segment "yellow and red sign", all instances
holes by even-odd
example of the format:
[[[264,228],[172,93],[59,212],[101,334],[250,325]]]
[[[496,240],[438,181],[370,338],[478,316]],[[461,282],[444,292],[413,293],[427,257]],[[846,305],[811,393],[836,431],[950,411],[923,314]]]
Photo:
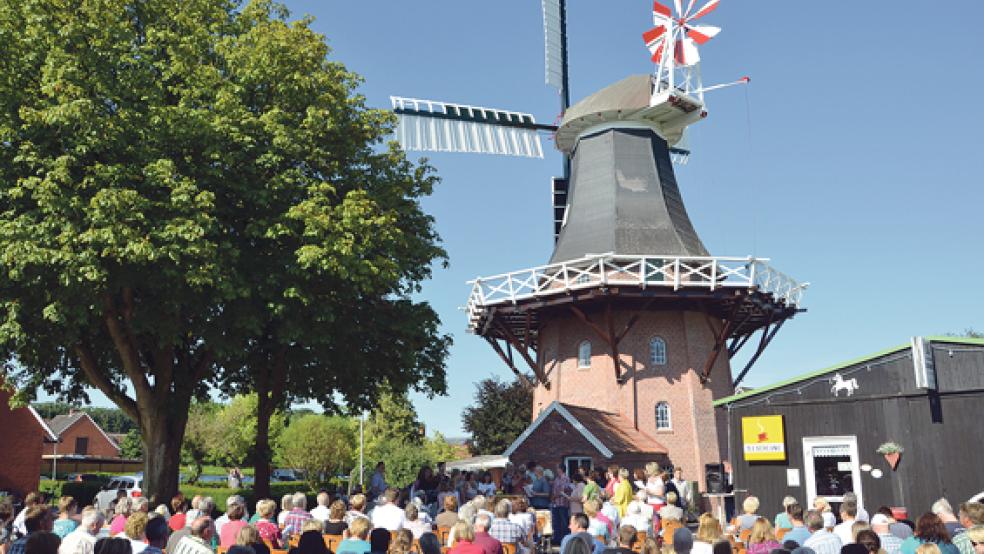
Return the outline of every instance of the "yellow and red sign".
[[[784,434],[783,416],[779,415],[770,416],[755,416],[742,418],[742,432],[744,461],[786,461]]]

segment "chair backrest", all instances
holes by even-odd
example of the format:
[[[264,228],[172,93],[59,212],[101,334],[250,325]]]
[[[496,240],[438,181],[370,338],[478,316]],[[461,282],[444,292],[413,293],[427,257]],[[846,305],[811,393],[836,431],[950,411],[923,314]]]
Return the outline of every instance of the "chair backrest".
[[[437,531],[437,535],[442,546],[446,546],[450,533],[451,528],[447,527],[438,527]]]
[[[516,554],[517,550],[517,545],[514,543],[501,543],[503,554]]]
[[[739,535],[739,539],[742,543],[747,544],[751,534],[751,529],[746,529],[741,531]]]
[[[287,554],[288,552],[288,550],[284,549],[272,549],[271,552],[271,554]]]
[[[606,540],[604,535],[595,535],[595,539],[603,544],[607,544]]]
[[[670,520],[662,525],[662,536],[668,543],[672,543],[673,533],[678,529],[682,528],[683,524],[677,520]]]
[[[224,553],[228,550],[224,547],[220,546],[217,549],[217,554],[226,554]]]
[[[332,535],[326,534],[322,536],[326,545],[326,546],[330,551],[335,552],[338,546],[343,539],[343,535]]]
[[[777,541],[782,542],[783,542],[783,538],[786,534],[788,532],[792,530],[788,528],[778,528],[777,527],[775,535],[776,534]]]
[[[300,536],[298,535],[291,535],[289,538],[288,543],[289,547],[297,547],[299,543]]]

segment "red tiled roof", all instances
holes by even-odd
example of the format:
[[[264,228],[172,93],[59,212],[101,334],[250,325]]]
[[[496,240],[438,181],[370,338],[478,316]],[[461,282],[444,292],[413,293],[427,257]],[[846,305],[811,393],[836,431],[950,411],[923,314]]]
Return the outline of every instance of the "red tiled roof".
[[[641,431],[634,428],[632,422],[623,415],[584,407],[562,404],[563,407],[595,437],[614,453],[649,453],[668,454],[668,449],[653,438]]]

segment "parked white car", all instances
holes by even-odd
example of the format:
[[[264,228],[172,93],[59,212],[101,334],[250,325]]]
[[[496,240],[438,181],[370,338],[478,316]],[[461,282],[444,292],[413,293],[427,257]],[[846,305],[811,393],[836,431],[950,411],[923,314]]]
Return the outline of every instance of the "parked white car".
[[[97,507],[102,510],[106,510],[114,502],[118,495],[118,491],[124,490],[129,498],[142,497],[142,475],[138,474],[125,476],[115,476],[109,482],[95,497],[95,502]]]

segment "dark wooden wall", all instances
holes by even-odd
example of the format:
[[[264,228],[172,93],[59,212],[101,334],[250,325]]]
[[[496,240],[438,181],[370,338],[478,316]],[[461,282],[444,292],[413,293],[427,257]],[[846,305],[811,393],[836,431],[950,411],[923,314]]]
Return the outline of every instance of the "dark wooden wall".
[[[834,372],[743,399],[718,408],[728,415],[735,488],[747,490],[761,499],[763,514],[772,515],[780,510],[782,497],[790,495],[803,502],[806,495],[802,439],[806,437],[857,435],[860,462],[882,470],[883,476],[877,480],[868,472],[860,472],[865,506],[870,512],[882,505],[908,507],[912,520],[927,510],[937,498],[944,496],[955,505],[984,490],[984,375],[984,347],[933,342],[938,384],[937,391],[916,389],[912,360],[907,348],[839,370],[845,378],[857,378],[860,389],[850,397],[833,397],[830,388]],[[741,417],[756,415],[784,415],[787,461],[768,463],[743,461],[741,440]],[[899,442],[905,449],[897,469],[894,473],[883,456],[875,452],[879,445],[889,440]],[[787,487],[786,468],[799,468],[801,483],[799,487]],[[738,503],[746,494],[739,494]]]

